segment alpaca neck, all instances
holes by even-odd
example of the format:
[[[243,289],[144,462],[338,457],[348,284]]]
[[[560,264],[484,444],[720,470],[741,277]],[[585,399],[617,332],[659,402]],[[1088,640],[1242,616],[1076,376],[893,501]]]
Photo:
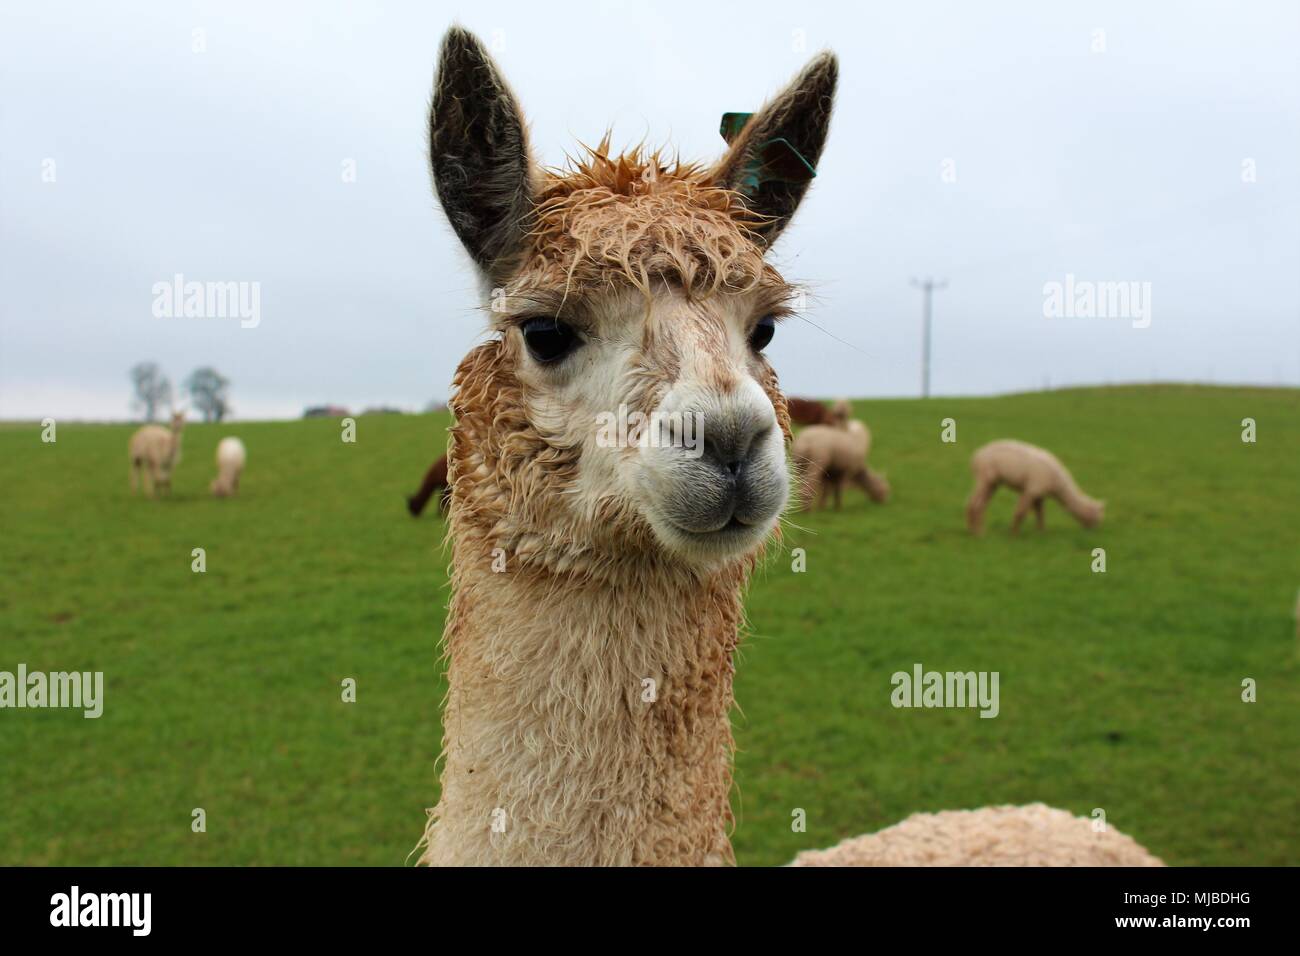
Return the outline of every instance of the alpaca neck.
[[[453,514],[455,571],[445,642],[449,659],[441,801],[431,816],[423,862],[434,864],[538,864],[595,865],[732,863],[727,830],[730,823],[732,668],[744,572],[738,567],[703,579],[673,567],[649,567],[596,582],[526,565],[493,573],[487,536],[461,526]]]
[[[1075,517],[1082,520],[1094,514],[1098,504],[1096,500],[1087,495],[1071,480],[1067,480],[1059,495],[1059,500]]]

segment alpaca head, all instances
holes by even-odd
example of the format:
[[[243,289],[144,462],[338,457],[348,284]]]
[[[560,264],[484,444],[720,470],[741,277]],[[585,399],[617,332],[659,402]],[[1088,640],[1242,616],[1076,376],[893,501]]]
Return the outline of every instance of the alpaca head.
[[[1084,527],[1091,528],[1099,526],[1104,518],[1105,502],[1100,500],[1088,499],[1083,504],[1079,518]]]
[[[686,165],[640,149],[621,155],[611,152],[608,136],[560,170],[536,166],[529,152],[523,115],[492,59],[472,35],[453,27],[443,43],[430,116],[430,157],[435,188],[448,219],[479,270],[495,338],[469,355],[457,373],[452,461],[453,524],[470,522],[524,559],[560,567],[601,567],[618,556],[652,554],[683,564],[712,566],[754,554],[774,527],[789,493],[784,449],[790,429],[774,372],[762,354],[794,291],[763,257],[804,197],[808,178],[768,174],[774,142],[816,166],[826,138],[837,68],[831,55],[816,57],[790,87],[746,123],[715,166]]]
[[[170,427],[172,431],[177,433],[181,432],[185,424],[186,416],[185,410],[181,409],[173,412],[171,418]]]
[[[864,465],[859,471],[855,472],[852,479],[854,484],[869,496],[874,502],[881,503],[887,502],[891,494],[891,487],[885,475],[872,471]]]

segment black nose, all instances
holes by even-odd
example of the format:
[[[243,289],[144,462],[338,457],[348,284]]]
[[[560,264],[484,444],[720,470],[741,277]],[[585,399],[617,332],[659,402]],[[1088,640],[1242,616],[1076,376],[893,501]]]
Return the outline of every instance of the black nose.
[[[696,441],[687,446],[688,454],[673,465],[680,478],[679,487],[668,496],[673,523],[681,529],[697,533],[710,533],[734,525],[765,527],[785,501],[787,483],[783,457],[775,453],[776,425],[773,415],[742,408],[724,408],[726,414],[700,415]]]
[[[736,423],[719,433],[706,433],[704,437],[704,457],[724,474],[733,484],[742,481],[753,455],[761,446],[763,440],[773,427],[770,423],[757,426],[742,422]]]

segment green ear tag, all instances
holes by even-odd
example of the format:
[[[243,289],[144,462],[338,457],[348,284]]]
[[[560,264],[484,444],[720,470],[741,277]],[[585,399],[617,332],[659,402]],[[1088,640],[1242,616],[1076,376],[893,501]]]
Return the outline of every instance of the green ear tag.
[[[816,170],[786,138],[775,138],[760,145],[751,151],[749,161],[736,190],[748,196],[754,195],[763,184],[768,182],[801,183],[810,181],[816,174]],[[734,142],[752,117],[753,113],[723,113],[719,132],[729,145]]]
[[[737,113],[731,112],[722,114],[720,133],[728,145],[732,143],[752,117],[754,113]]]

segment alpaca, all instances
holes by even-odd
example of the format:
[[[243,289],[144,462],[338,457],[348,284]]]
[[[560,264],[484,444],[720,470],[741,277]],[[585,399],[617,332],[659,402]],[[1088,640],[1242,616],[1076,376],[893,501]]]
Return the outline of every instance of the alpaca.
[[[184,411],[173,412],[169,429],[153,424],[143,426],[134,433],[129,443],[129,457],[131,464],[130,481],[133,494],[138,491],[142,482],[147,496],[154,497],[160,490],[170,494],[172,474],[181,457],[181,442],[185,419]]]
[[[824,403],[814,400],[787,396],[786,401],[791,423],[801,425],[832,424],[833,420],[829,410]]]
[[[472,34],[453,27],[443,41],[432,100],[429,137],[433,183],[448,220],[479,271],[494,336],[463,359],[454,378],[449,459],[452,578],[444,645],[447,669],[440,799],[424,827],[422,864],[731,864],[732,680],[742,614],[741,592],[788,499],[789,416],[774,373],[762,353],[792,291],[763,255],[797,211],[826,140],[838,66],[831,54],[818,55],[783,93],[745,123],[713,167],[664,163],[657,153],[610,154],[608,136],[562,170],[542,170],[530,157],[524,118],[492,59]],[[703,423],[702,453],[690,453],[660,426],[622,445],[601,440],[600,418],[622,408]]]
[[[976,451],[971,460],[971,468],[975,478],[975,486],[967,504],[967,525],[973,534],[982,534],[984,513],[996,489],[1003,484],[1021,492],[1012,523],[1012,533],[1018,533],[1021,523],[1031,507],[1035,512],[1039,531],[1044,529],[1044,498],[1055,497],[1085,528],[1093,528],[1103,520],[1105,503],[1092,498],[1082,492],[1065,466],[1052,454],[1044,449],[1015,440],[1001,440],[987,444]]]
[[[240,478],[246,462],[246,451],[241,439],[229,435],[219,442],[216,451],[216,461],[219,475],[210,483],[210,491],[216,497],[232,496],[238,492]]]
[[[1021,807],[1004,806],[914,815],[899,823],[873,834],[851,838],[825,850],[812,850],[799,853],[791,865],[799,867],[854,866],[1159,866],[1164,865],[1130,837],[1107,826],[1098,833],[1095,820],[1076,816],[1040,803]]]
[[[448,507],[448,455],[444,454],[430,466],[424,477],[421,487],[414,495],[408,496],[407,501],[408,510],[413,517],[419,517],[433,494],[439,491],[439,511],[445,514]]]
[[[847,427],[852,411],[851,405],[847,399],[842,398],[835,401],[832,405],[829,411],[829,416],[826,423],[842,429]]]
[[[845,485],[852,484],[864,491],[873,501],[884,502],[889,498],[890,488],[886,479],[869,468],[868,463],[871,440],[869,429],[860,421],[848,420],[842,425],[817,425],[806,428],[793,439],[791,458],[801,471],[805,500],[811,510],[820,510],[833,491],[835,509],[840,510],[842,491]]]

